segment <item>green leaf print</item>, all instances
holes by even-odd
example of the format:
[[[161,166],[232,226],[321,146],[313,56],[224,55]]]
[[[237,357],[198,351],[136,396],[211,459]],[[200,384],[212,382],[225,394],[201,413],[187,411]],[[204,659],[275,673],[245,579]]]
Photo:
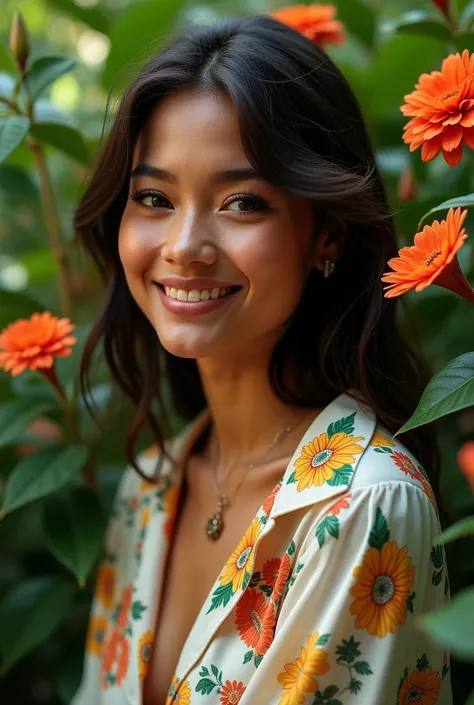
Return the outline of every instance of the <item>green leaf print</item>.
[[[352,694],[358,694],[358,693],[362,687],[362,682],[354,678],[352,678],[349,685],[349,689]]]
[[[444,560],[444,554],[442,545],[438,544],[438,545],[431,547],[431,560],[434,567],[439,570],[443,568]]]
[[[419,672],[424,671],[429,667],[429,661],[425,652],[418,660],[417,658],[416,667]]]
[[[249,585],[250,588],[256,587],[259,583],[261,579],[261,574],[259,570],[252,575]]]
[[[341,419],[333,423],[329,424],[327,433],[330,439],[335,433],[353,434],[354,429],[354,419],[357,412],[352,412],[354,413],[349,416]]]
[[[375,548],[380,551],[385,543],[389,540],[389,532],[386,520],[379,506],[376,512],[376,519],[373,527],[369,535],[369,546]]]
[[[138,600],[137,600],[133,602],[131,611],[132,619],[137,620],[141,619],[142,613],[148,608],[144,605]]]
[[[205,677],[209,675],[209,671],[207,667],[203,666],[200,672],[199,673],[200,678]]]
[[[292,540],[287,550],[288,555],[291,556],[295,553],[296,547],[295,542]]]
[[[218,667],[213,664],[211,664],[211,669],[217,681],[221,684],[222,682],[222,671],[219,671]]]
[[[196,686],[196,692],[200,692],[204,695],[208,695],[217,687],[217,683],[213,682],[210,678],[203,678],[199,680]]]
[[[339,690],[338,686],[332,685],[327,687],[326,687],[322,695],[323,699],[328,699],[333,697]]]
[[[356,642],[352,635],[348,640],[343,639],[341,645],[336,646],[336,653],[338,657],[336,662],[345,662],[348,664],[354,662],[357,657],[361,655],[361,651],[357,648],[360,646],[360,642]]]
[[[354,664],[354,667],[357,673],[361,675],[369,675],[373,673],[373,672],[370,666],[367,662],[363,661],[359,661]]]
[[[207,612],[208,614],[221,606],[226,606],[232,597],[233,593],[232,586],[232,582],[224,586],[219,586],[214,592],[212,596],[211,606]]]
[[[440,583],[442,579],[443,572],[441,571],[434,571],[432,575],[432,585],[437,587]]]
[[[350,479],[354,471],[352,465],[347,464],[334,471],[334,475],[325,483],[331,486],[337,486],[349,484]]]
[[[407,599],[407,608],[410,613],[413,614],[414,610],[413,601],[416,595],[416,593],[414,592],[412,592]]]
[[[319,636],[318,640],[316,645],[318,646],[325,645],[328,641],[330,637],[330,633],[326,633]]]
[[[290,476],[287,481],[287,485],[288,484],[296,483],[295,475],[295,471],[293,471],[293,472]]]
[[[247,651],[244,657],[243,664],[245,664],[251,661],[254,655],[253,650]]]
[[[316,528],[315,536],[318,540],[319,546],[322,547],[325,541],[326,532],[332,536],[337,539],[339,534],[339,521],[337,517],[333,516],[327,516],[320,522]]]
[[[373,448],[374,452],[385,454],[391,454],[393,453],[393,449],[389,447],[377,447]]]
[[[263,654],[259,654],[259,655],[255,657],[255,662],[254,660],[255,666],[257,669],[263,659]]]

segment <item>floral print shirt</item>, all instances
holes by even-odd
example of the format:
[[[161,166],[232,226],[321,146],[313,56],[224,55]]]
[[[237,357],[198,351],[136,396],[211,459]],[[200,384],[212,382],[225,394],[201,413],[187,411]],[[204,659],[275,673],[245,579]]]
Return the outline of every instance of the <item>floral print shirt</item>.
[[[316,417],[302,437],[281,480],[266,499],[219,574],[184,645],[169,691],[166,705],[404,705],[452,705],[448,653],[429,641],[418,628],[417,617],[450,599],[444,549],[438,539],[440,528],[433,492],[421,466],[403,444],[378,423],[372,412],[348,394],[341,394]],[[166,460],[160,485],[144,482],[132,468],[126,470],[118,492],[110,522],[91,615],[83,679],[72,705],[141,705],[142,685],[150,658],[154,624],[174,518],[177,510],[182,472],[178,464]],[[173,441],[172,453],[178,453],[206,421],[205,411]],[[152,477],[158,452],[152,449],[139,456],[140,467]],[[292,523],[279,518],[295,512],[300,519]],[[272,532],[271,552],[267,537]]]

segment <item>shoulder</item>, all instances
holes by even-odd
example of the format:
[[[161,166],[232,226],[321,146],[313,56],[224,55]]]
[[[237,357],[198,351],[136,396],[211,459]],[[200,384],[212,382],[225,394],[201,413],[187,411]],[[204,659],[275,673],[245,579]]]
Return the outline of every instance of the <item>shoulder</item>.
[[[419,460],[398,437],[394,438],[392,433],[377,420],[372,436],[359,461],[351,482],[351,491],[355,492],[366,489],[378,487],[385,484],[394,486],[401,483],[422,491],[437,513],[437,508],[433,490],[426,474]]]

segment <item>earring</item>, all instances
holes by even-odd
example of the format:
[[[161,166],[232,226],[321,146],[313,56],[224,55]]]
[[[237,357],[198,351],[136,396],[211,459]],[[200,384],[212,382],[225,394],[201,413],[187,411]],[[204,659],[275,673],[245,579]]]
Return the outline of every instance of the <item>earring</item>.
[[[331,260],[327,260],[325,261],[324,270],[324,278],[328,278],[334,271],[336,266],[335,263],[330,261]]]

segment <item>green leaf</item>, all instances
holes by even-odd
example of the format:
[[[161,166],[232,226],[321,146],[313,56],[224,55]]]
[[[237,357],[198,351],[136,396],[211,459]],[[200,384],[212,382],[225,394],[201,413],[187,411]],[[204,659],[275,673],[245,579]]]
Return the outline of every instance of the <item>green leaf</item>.
[[[81,133],[77,130],[65,124],[40,122],[42,123],[36,123],[31,126],[31,131],[34,136],[63,152],[77,161],[83,163],[87,163],[89,158],[88,150]]]
[[[344,23],[350,33],[364,43],[367,47],[372,48],[374,44],[375,31],[376,27],[376,17],[375,13],[369,5],[359,0],[352,0],[348,3],[347,0],[337,0],[338,9],[337,14],[337,18]]]
[[[87,25],[98,32],[107,34],[110,26],[110,20],[105,11],[104,4],[100,7],[84,7],[71,0],[46,0],[49,5],[59,10],[61,13],[68,14],[75,19]]]
[[[196,686],[196,692],[200,692],[204,695],[209,695],[212,691],[212,690],[218,685],[209,678],[203,678],[199,680]]]
[[[30,125],[29,119],[25,116],[16,115],[0,118],[0,162],[4,161],[23,141],[28,132]]]
[[[352,636],[347,640],[343,639],[341,645],[336,646],[336,655],[338,656],[337,661],[345,661],[349,664],[353,662],[361,653],[358,647],[360,646],[360,642],[355,641],[354,637]]]
[[[36,418],[52,408],[53,404],[44,400],[16,399],[0,405],[0,447],[11,443],[21,436],[29,424]]]
[[[223,586],[221,584],[213,593],[212,598],[211,605],[207,612],[207,615],[215,609],[222,606],[226,606],[232,597],[233,593],[232,587],[232,583]]]
[[[295,553],[296,549],[296,545],[294,541],[295,540],[292,540],[289,545],[287,551],[288,555],[291,556]]]
[[[334,471],[334,475],[328,480],[327,479],[327,484],[331,486],[339,486],[348,484],[352,475],[354,471],[352,466],[346,464],[340,468]]]
[[[147,606],[143,604],[140,600],[135,600],[132,605],[131,613],[132,619],[137,620],[141,619],[142,615],[143,612],[147,610]]]
[[[9,73],[4,72],[0,70],[0,95],[5,96],[3,97],[11,98],[13,95],[15,87],[15,80],[14,76]],[[3,107],[5,106],[0,103]]]
[[[443,567],[444,562],[444,558],[443,545],[439,544],[431,547],[431,561],[434,567],[439,570]]]
[[[392,25],[392,29],[399,34],[410,34],[427,36],[447,41],[451,40],[451,32],[448,26],[442,22],[434,20],[430,14],[416,10],[404,14]]]
[[[68,384],[75,378],[78,378],[80,367],[80,361],[85,343],[91,329],[91,324],[79,324],[70,334],[75,337],[77,342],[72,347],[72,354],[66,357],[57,359],[56,364],[56,371],[58,379],[63,388],[66,389]]]
[[[133,3],[120,17],[112,27],[110,33],[111,47],[103,74],[103,84],[109,89],[113,84],[123,88],[130,75],[131,70],[134,74],[142,64],[161,47],[162,43],[167,40],[178,12],[182,6],[186,5],[186,0],[147,0],[143,2]]]
[[[440,371],[435,374],[426,387],[414,413],[410,418],[395,435],[396,436],[406,431],[426,424],[453,413],[474,405],[474,353],[470,352],[462,355],[447,363]]]
[[[287,481],[287,484],[291,484],[296,483],[295,474],[296,471],[293,471],[293,472],[290,476]]]
[[[359,661],[354,664],[354,667],[357,673],[361,675],[369,675],[373,673],[373,672],[368,662],[363,661]]]
[[[88,453],[87,447],[79,445],[55,445],[44,449],[21,460],[15,467],[9,477],[6,484],[4,502],[2,509],[4,514],[17,508],[54,492],[69,483],[79,472],[85,464]]]
[[[39,94],[65,73],[72,71],[79,64],[75,58],[62,56],[42,56],[33,62],[27,76],[27,80],[30,93],[34,100]]]
[[[386,520],[379,506],[377,507],[375,523],[369,535],[369,540],[368,542],[370,546],[380,551],[385,543],[389,540],[389,532]]]
[[[433,213],[451,208],[455,208],[459,207],[463,208],[467,208],[474,205],[474,193],[471,193],[464,196],[458,196],[454,198],[446,200],[436,206],[432,208],[426,213],[423,216],[419,222],[417,227],[417,231],[421,231],[421,226],[425,219]]]
[[[253,650],[251,650],[247,652],[246,651],[243,662],[245,664],[251,661],[253,657]]]
[[[474,517],[466,517],[460,520],[445,530],[437,539],[446,543],[461,538],[474,535]]]
[[[328,429],[328,436],[331,437],[335,434],[338,433],[352,434],[354,430],[354,420],[356,412],[347,417],[342,418],[336,421],[329,424]]]
[[[454,43],[459,53],[462,53],[466,48],[471,54],[474,50],[474,32],[464,32],[466,33],[455,34],[453,38]]]
[[[0,166],[0,190],[12,198],[30,203],[39,204],[39,191],[27,172],[9,164],[4,164]]]
[[[47,639],[57,628],[63,619],[69,614],[76,587],[73,582],[66,582],[46,577],[23,580],[6,595],[0,605],[0,651],[2,658],[2,669],[7,670]]]
[[[474,587],[464,589],[456,594],[449,603],[428,614],[418,618],[422,628],[435,642],[451,651],[451,654],[462,659],[474,660]]]
[[[254,661],[256,669],[257,668],[258,668],[260,664],[263,659],[263,654],[260,654],[256,656]]]
[[[325,645],[328,641],[330,637],[330,633],[325,633],[327,634],[321,634],[319,637],[316,645],[318,646]]]
[[[34,313],[42,310],[43,306],[37,301],[31,297],[23,293],[15,292],[2,291],[0,297],[0,330],[19,318],[28,318]]]
[[[67,492],[49,499],[44,508],[43,521],[45,535],[48,547],[58,560],[66,566],[76,577],[81,587],[84,585],[89,573],[99,554],[103,539],[105,526],[103,513],[97,495],[86,488],[74,487]]]

